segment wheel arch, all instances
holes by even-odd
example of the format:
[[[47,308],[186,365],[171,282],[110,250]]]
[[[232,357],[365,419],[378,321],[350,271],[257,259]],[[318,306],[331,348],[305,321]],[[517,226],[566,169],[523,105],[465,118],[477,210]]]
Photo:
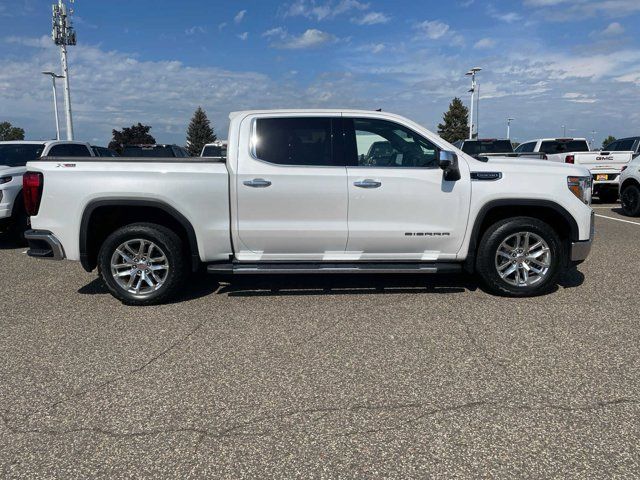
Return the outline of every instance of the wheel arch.
[[[147,200],[127,198],[109,198],[93,200],[86,206],[83,212],[80,226],[79,245],[80,260],[84,269],[89,272],[95,269],[97,265],[97,254],[100,247],[108,235],[118,228],[131,223],[144,222],[157,223],[173,229],[182,238],[186,250],[191,260],[192,271],[197,271],[201,264],[196,233],[191,223],[183,214],[167,203],[157,200]],[[108,220],[96,226],[94,222],[100,220]],[[122,207],[129,207],[126,211]]]
[[[638,187],[640,187],[640,182],[634,178],[632,177],[627,179],[626,179],[621,186],[620,189],[621,192],[626,188],[632,185],[634,185]]]
[[[498,221],[508,218],[522,216],[527,216],[539,219],[548,223],[561,234],[573,241],[579,241],[579,227],[573,216],[563,207],[557,203],[549,200],[505,199],[489,201],[480,209],[475,219],[470,238],[467,258],[465,262],[465,270],[471,273],[475,271],[475,263],[480,240],[488,228]]]

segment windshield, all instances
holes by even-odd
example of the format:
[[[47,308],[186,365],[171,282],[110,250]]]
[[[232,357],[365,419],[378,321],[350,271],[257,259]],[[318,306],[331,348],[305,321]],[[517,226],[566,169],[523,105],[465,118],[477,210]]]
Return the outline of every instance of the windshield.
[[[156,158],[171,158],[175,157],[171,147],[167,146],[139,147],[140,146],[129,146],[124,148],[122,157],[133,157]]]
[[[3,145],[0,145],[0,165],[12,167],[16,167],[25,166],[27,162],[40,158],[44,149],[44,144],[7,144]]]
[[[513,148],[511,142],[507,140],[496,140],[484,141],[478,140],[480,141],[465,141],[462,150],[466,153],[472,156],[476,156],[484,154],[509,153],[513,153]]]
[[[540,148],[540,152],[547,154],[553,154],[571,152],[589,152],[589,146],[585,140],[571,140],[567,141],[561,140],[560,141],[556,140],[556,141],[543,141]]]

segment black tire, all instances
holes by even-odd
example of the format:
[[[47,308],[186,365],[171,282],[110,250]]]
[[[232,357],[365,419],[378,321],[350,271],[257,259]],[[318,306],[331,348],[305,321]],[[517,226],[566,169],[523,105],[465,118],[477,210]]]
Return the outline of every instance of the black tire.
[[[617,203],[618,199],[618,194],[617,190],[613,189],[602,189],[599,193],[599,198],[601,202],[606,203]]]
[[[640,216],[640,186],[633,184],[630,185],[625,187],[624,188],[621,193],[621,202],[622,208],[624,215],[632,217],[636,217]]]
[[[530,217],[514,217],[497,222],[489,227],[481,239],[477,254],[476,271],[489,292],[499,295],[513,297],[529,297],[547,293],[555,287],[565,261],[565,248],[557,232],[548,224],[540,220]],[[520,286],[513,285],[500,276],[496,263],[496,258],[501,244],[514,234],[527,232],[535,234],[545,241],[549,248],[550,256],[550,265],[545,276],[534,285]]]
[[[26,245],[25,233],[30,227],[29,218],[26,212],[21,194],[16,199],[14,203],[13,212],[11,219],[10,218],[9,234],[19,245]]]
[[[165,302],[180,291],[188,275],[188,268],[187,257],[183,243],[177,234],[164,226],[148,223],[137,223],[120,228],[107,237],[99,250],[98,259],[98,269],[99,273],[112,295],[127,305],[142,306],[159,304]],[[161,249],[168,264],[168,270],[162,284],[153,292],[136,294],[127,290],[117,282],[112,273],[111,260],[117,248],[126,242],[137,239],[152,242]]]

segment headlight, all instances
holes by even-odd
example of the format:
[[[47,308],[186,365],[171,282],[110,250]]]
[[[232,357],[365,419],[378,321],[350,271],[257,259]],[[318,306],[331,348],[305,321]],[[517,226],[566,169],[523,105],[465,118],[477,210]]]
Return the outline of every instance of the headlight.
[[[573,176],[568,178],[568,187],[575,196],[587,205],[591,205],[592,189],[592,177],[577,177]]]
[[[8,183],[12,181],[12,177],[10,176],[6,176],[4,177],[0,177],[0,185]]]

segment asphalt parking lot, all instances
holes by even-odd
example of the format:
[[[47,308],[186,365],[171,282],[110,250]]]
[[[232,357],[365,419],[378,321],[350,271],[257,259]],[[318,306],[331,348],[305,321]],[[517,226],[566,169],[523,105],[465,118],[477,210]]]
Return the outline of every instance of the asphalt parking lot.
[[[125,307],[112,298],[95,278],[75,263],[35,261],[4,239],[0,242],[0,467],[7,478],[193,477],[308,478],[362,477],[638,478],[640,471],[640,219],[623,218],[613,206],[597,205],[597,242],[587,263],[564,277],[557,292],[539,298],[516,300],[489,296],[466,276],[245,278],[219,283],[213,277],[195,276],[187,293],[170,305],[144,308]]]

